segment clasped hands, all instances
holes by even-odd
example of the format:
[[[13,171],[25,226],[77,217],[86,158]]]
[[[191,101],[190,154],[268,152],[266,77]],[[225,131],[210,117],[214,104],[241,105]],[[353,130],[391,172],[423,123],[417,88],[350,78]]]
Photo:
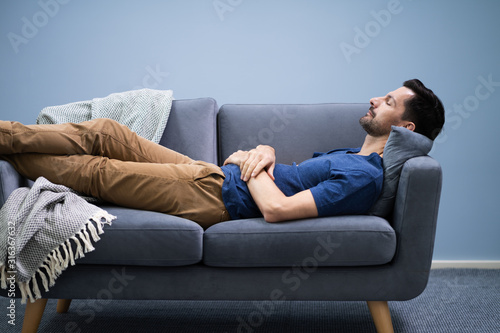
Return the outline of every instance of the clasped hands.
[[[260,145],[253,149],[248,151],[239,150],[231,155],[225,160],[224,165],[233,164],[240,166],[241,175],[241,179],[246,182],[252,177],[257,176],[261,171],[265,171],[270,177],[274,181],[273,173],[276,159],[275,154],[275,150],[270,146],[264,145]]]

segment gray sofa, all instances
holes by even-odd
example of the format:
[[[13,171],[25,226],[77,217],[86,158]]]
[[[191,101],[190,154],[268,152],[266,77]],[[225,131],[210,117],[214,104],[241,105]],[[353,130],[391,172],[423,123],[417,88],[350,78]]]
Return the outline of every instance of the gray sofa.
[[[431,263],[441,187],[441,167],[428,155],[407,160],[402,170],[393,211],[387,218],[367,215],[329,217],[270,224],[260,218],[223,222],[204,230],[194,222],[168,215],[107,205],[102,206],[118,217],[95,245],[96,249],[63,272],[49,292],[43,293],[44,298],[27,304],[24,329],[35,332],[44,310],[46,299],[60,299],[57,312],[67,312],[71,299],[190,300],[259,300],[265,302],[281,300],[367,301],[378,332],[392,332],[392,324],[387,301],[412,299],[422,293],[427,284]],[[260,105],[223,105],[220,109],[212,98],[175,100],[161,143],[194,158],[221,164],[227,156],[238,149],[248,149],[260,144],[267,144],[276,148],[278,163],[300,162],[312,156],[313,152],[361,145],[365,135],[357,120],[367,112],[368,104]],[[0,197],[2,204],[16,187],[30,185],[7,162],[0,161]],[[6,290],[1,290],[0,295],[7,297]]]

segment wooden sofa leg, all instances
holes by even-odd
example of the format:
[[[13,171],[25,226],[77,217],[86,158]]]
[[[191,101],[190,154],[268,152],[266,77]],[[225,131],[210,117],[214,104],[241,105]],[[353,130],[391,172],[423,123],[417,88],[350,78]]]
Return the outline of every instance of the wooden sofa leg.
[[[367,301],[367,304],[373,319],[376,329],[378,333],[394,333],[390,312],[387,301]]]
[[[43,314],[47,301],[47,299],[38,299],[32,304],[28,299],[26,307],[23,324],[22,333],[36,333],[42,318]]]
[[[69,308],[71,303],[71,299],[59,299],[57,304],[57,308],[56,309],[57,313],[65,313],[67,312]]]

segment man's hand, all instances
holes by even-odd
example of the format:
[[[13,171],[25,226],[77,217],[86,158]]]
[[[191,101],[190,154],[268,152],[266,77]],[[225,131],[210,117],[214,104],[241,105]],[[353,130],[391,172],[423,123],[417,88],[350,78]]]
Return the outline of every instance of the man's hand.
[[[229,164],[235,164],[239,166],[241,171],[241,179],[244,181],[248,181],[251,177],[255,177],[264,169],[274,182],[273,170],[274,171],[276,157],[275,156],[275,150],[271,146],[260,145],[249,151],[238,151],[229,156],[224,163],[224,165]]]

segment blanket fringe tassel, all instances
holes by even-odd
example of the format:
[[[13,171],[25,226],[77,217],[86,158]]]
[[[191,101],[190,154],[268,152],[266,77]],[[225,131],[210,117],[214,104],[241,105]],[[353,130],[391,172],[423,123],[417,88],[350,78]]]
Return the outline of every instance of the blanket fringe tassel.
[[[44,292],[48,292],[50,287],[54,285],[56,280],[67,267],[75,265],[75,260],[84,257],[86,253],[96,250],[92,244],[100,240],[99,235],[103,233],[103,228],[104,224],[111,224],[116,217],[104,211],[101,211],[87,221],[83,228],[53,250],[51,252],[33,275],[29,281],[25,282],[17,281],[17,285],[21,294],[21,304],[25,304],[28,298],[33,303],[37,299],[41,298],[41,292],[37,281],[37,277],[41,280]],[[0,263],[0,287],[7,290],[7,273],[5,264]],[[72,240],[76,248],[74,248],[70,240]]]

